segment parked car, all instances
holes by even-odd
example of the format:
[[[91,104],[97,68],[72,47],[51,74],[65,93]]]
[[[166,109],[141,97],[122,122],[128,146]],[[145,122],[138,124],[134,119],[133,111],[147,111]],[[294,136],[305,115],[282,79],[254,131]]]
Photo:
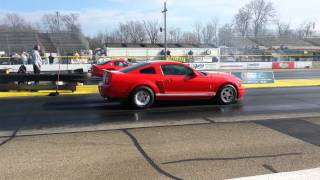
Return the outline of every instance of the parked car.
[[[111,100],[129,100],[130,103],[137,108],[148,108],[157,100],[194,100],[198,99],[211,100],[216,100],[222,104],[231,104],[236,102],[244,97],[245,91],[242,85],[242,81],[234,75],[219,72],[211,73],[200,72],[183,63],[166,61],[153,61],[155,62],[144,63],[140,63],[118,71],[104,71],[103,81],[99,85],[99,91],[102,97]]]
[[[119,70],[127,67],[131,65],[127,60],[121,59],[112,59],[114,60],[110,60],[99,62],[96,64],[92,65],[91,70],[92,75],[95,76],[102,77],[105,70]]]

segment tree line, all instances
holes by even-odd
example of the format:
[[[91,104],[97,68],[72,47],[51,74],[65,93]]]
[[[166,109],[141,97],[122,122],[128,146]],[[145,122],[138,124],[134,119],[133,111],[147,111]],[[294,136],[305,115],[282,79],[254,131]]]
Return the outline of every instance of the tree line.
[[[214,18],[206,23],[198,22],[193,22],[191,30],[186,30],[179,27],[172,27],[167,30],[168,43],[184,43],[226,45],[231,41],[233,37],[250,37],[273,36],[295,38],[299,38],[312,37],[315,32],[315,22],[311,21],[302,22],[300,26],[296,28],[292,28],[289,22],[282,21],[278,16],[273,3],[266,0],[253,0],[239,9],[234,16],[231,22],[219,25],[219,18]],[[156,20],[142,20],[136,21],[130,20],[125,22],[120,23],[114,27],[110,27],[106,30],[98,33],[93,37],[87,37],[92,49],[101,47],[106,43],[149,43],[154,44],[163,42],[164,33],[159,30],[162,29],[163,23]],[[42,16],[40,24],[32,24],[28,22],[20,15],[12,13],[6,14],[2,20],[0,25],[0,29],[4,29],[12,31],[42,31],[54,33],[68,31],[77,32],[81,32],[81,25],[79,19],[79,14],[72,13],[70,14],[63,14],[56,12],[57,13],[46,14]]]
[[[169,43],[184,43],[225,45],[229,45],[233,37],[240,37],[244,38],[249,37],[257,37],[272,36],[294,38],[301,38],[312,37],[315,33],[315,22],[311,21],[303,21],[299,27],[292,28],[289,22],[282,21],[278,16],[278,14],[272,2],[265,0],[252,0],[252,1],[240,8],[234,16],[231,22],[219,25],[219,18],[214,18],[207,23],[196,22],[192,24],[192,29],[188,31],[183,30],[179,27],[172,28],[168,29],[167,34]],[[107,30],[99,33],[94,37],[90,39],[91,46],[98,47],[106,43],[143,43],[145,42],[154,44],[155,43],[163,43],[163,34],[159,30],[163,25],[156,20],[143,21],[132,21],[122,22],[111,30]]]

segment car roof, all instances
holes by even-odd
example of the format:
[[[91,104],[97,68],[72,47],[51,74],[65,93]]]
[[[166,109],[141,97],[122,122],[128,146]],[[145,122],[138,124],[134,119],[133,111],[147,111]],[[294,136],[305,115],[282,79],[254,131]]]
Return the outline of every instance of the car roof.
[[[109,61],[128,61],[125,59],[112,59]]]
[[[157,65],[172,64],[183,64],[183,63],[175,61],[170,61],[161,60],[157,60],[149,62],[149,63],[153,65]]]

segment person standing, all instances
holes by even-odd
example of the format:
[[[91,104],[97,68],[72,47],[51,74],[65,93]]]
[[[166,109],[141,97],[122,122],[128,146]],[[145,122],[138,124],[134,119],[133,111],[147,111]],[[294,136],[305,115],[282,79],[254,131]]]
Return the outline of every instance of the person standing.
[[[54,59],[56,59],[52,56],[51,52],[49,58],[48,56],[49,60],[49,64],[53,64],[54,63]]]
[[[33,66],[34,74],[40,74],[41,70],[42,63],[42,59],[39,52],[40,51],[40,47],[39,45],[35,45],[33,50],[32,53],[32,58]],[[40,82],[36,81],[35,80],[35,84],[37,84]]]
[[[26,52],[22,52],[21,57],[22,63],[23,65],[27,65],[28,63],[28,58]]]

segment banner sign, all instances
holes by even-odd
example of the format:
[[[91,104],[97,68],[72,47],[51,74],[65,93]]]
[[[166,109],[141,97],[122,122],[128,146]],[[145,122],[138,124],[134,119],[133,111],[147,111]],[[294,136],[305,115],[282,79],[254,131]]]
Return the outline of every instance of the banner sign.
[[[274,69],[294,69],[295,67],[295,62],[273,62],[272,67]]]
[[[267,72],[232,72],[232,74],[236,76],[242,80],[244,84],[259,84],[274,83],[275,81],[274,77],[274,73],[273,72],[269,72],[265,71]]]
[[[220,63],[219,66],[220,69],[247,69],[247,63],[241,63],[235,62],[233,63]]]
[[[216,63],[190,63],[189,66],[192,67],[197,70],[214,70],[218,69],[218,64]]]

